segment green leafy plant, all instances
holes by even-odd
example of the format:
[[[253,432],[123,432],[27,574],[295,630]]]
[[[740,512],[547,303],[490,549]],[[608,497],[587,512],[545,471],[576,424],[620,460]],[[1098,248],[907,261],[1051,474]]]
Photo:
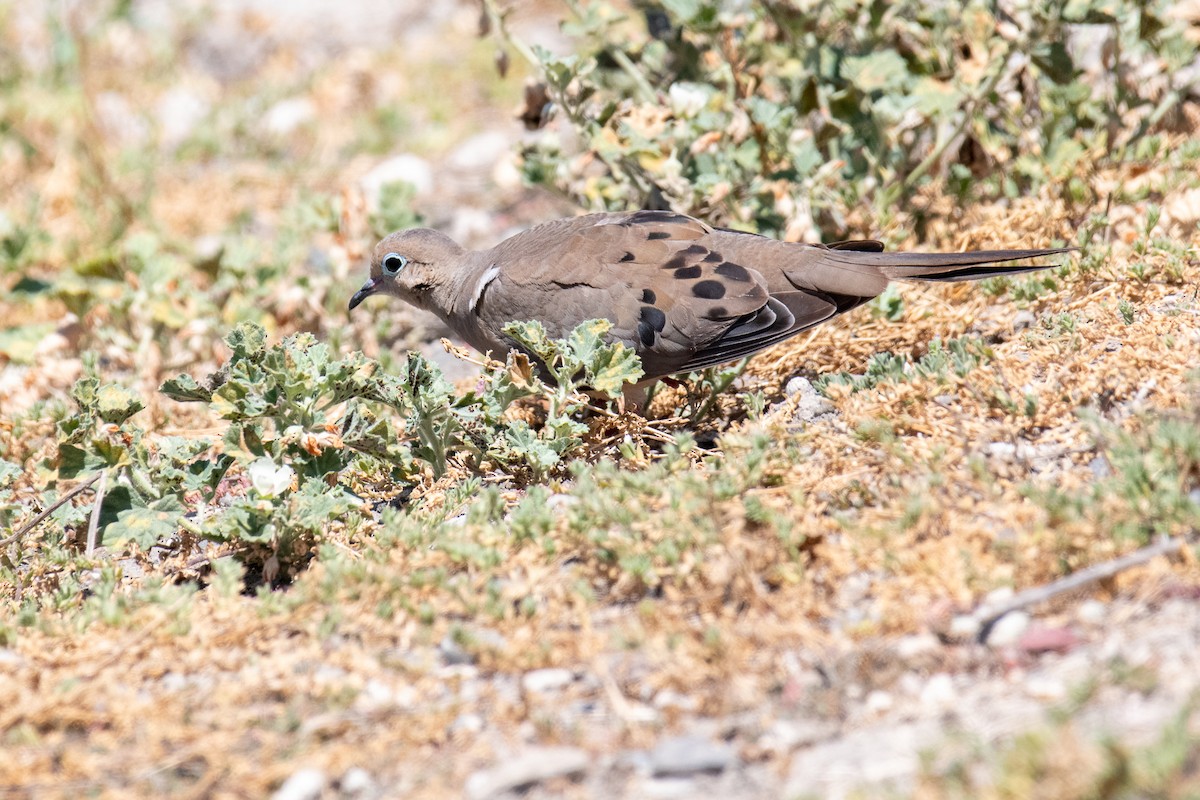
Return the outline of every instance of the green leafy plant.
[[[1075,176],[1077,165],[1096,150],[1137,158],[1137,143],[1165,119],[1187,88],[1183,75],[1152,86],[1131,78],[1141,67],[1169,77],[1195,57],[1196,48],[1163,0],[1032,4],[1010,21],[982,3],[931,5],[914,0],[886,4],[849,0],[812,4],[749,3],[733,6],[713,0],[668,0],[645,11],[656,23],[647,26],[608,3],[565,0],[571,19],[563,30],[578,40],[575,54],[557,56],[508,36],[506,41],[536,65],[552,102],[584,146],[577,158],[549,135],[527,146],[523,156],[527,180],[557,188],[587,208],[624,209],[660,204],[775,236],[843,235],[857,227],[856,210],[873,207],[876,217],[938,175],[964,199],[1019,195],[1048,182],[1064,185],[1067,198],[1091,202],[1091,191]],[[1088,34],[1112,41],[1111,91],[1094,92],[1075,78],[1092,65],[1084,48],[1067,44]],[[1108,140],[1112,120],[1138,120],[1119,139]],[[503,15],[490,0],[486,4],[504,36]]]
[[[926,354],[914,362],[888,352],[878,353],[870,357],[865,371],[861,376],[843,372],[820,376],[813,383],[820,391],[832,385],[847,386],[854,392],[873,388],[880,383],[891,382],[899,383],[917,379],[932,378],[941,381],[947,381],[951,373],[961,378],[977,367],[991,360],[994,351],[982,340],[971,336],[944,341],[937,339],[932,341]]]
[[[5,459],[0,459],[0,530],[6,529],[10,527],[20,506],[13,501],[13,491],[12,486],[23,472],[20,466]]]

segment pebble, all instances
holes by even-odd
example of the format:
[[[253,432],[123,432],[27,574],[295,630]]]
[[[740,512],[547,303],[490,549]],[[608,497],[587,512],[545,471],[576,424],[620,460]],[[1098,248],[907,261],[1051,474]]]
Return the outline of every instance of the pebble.
[[[954,686],[953,678],[948,673],[937,673],[928,679],[920,694],[920,702],[923,707],[935,709],[947,709],[954,705],[958,699],[958,693]]]
[[[394,706],[396,699],[395,693],[387,683],[376,678],[369,678],[363,686],[354,703],[354,707],[358,712],[366,713]]]
[[[488,240],[494,239],[493,218],[492,214],[480,208],[465,208],[456,209],[449,227],[449,235],[455,240],[467,246],[490,243]]]
[[[270,107],[265,113],[262,120],[263,127],[269,134],[280,137],[288,136],[302,126],[316,118],[317,109],[314,103],[308,98],[300,97],[281,100]]]
[[[472,734],[480,732],[484,728],[485,722],[481,715],[473,713],[462,713],[450,724],[450,733],[465,733]]]
[[[328,782],[326,774],[321,770],[313,768],[306,768],[293,773],[272,796],[272,800],[316,800],[320,798]]]
[[[473,773],[466,781],[465,792],[468,800],[486,800],[510,791],[558,777],[574,775],[584,772],[591,761],[589,754],[582,749],[569,747],[538,747],[529,749],[512,757],[493,767]]]
[[[220,264],[226,249],[224,239],[217,235],[210,234],[198,237],[193,241],[192,250],[192,259],[195,266],[203,271],[215,273]]]
[[[499,633],[487,628],[474,628],[467,633],[466,639],[470,644],[470,650],[466,649],[455,637],[447,634],[439,644],[438,649],[445,664],[450,665],[458,665],[473,664],[476,659],[474,651],[483,650],[503,650],[507,645],[506,639]]]
[[[471,137],[452,151],[447,162],[453,169],[469,172],[489,170],[508,153],[513,144],[511,135],[504,129],[493,129]]]
[[[737,758],[732,748],[725,744],[711,742],[710,740],[694,736],[679,736],[663,740],[651,751],[649,759],[651,772],[654,776],[675,775],[685,775],[702,772],[720,772],[733,765]]]
[[[867,713],[872,715],[881,714],[891,709],[894,704],[894,699],[890,693],[882,690],[873,690],[867,696],[865,700],[865,709]]]
[[[1013,316],[1012,325],[1013,332],[1018,332],[1032,327],[1036,322],[1036,316],[1031,312],[1027,310],[1022,310]]]
[[[837,733],[837,727],[830,723],[815,719],[800,719],[796,720],[776,720],[758,740],[758,745],[765,750],[777,753],[786,753],[796,748],[810,745],[833,736]]]
[[[156,115],[159,127],[159,137],[164,146],[170,149],[174,149],[191,136],[211,110],[211,103],[202,95],[190,89],[177,87],[164,92],[156,107]]]
[[[1094,76],[1094,79],[1102,79],[1111,74],[1111,70],[1107,65],[1110,59],[1109,52],[1113,45],[1114,32],[1111,25],[1094,23],[1075,23],[1062,26],[1067,50],[1077,68]]]
[[[338,788],[344,795],[357,796],[366,795],[372,792],[375,787],[375,783],[369,772],[360,767],[350,767],[343,775],[338,782]]]
[[[988,634],[986,642],[988,646],[995,648],[1012,646],[1016,644],[1030,624],[1030,617],[1028,613],[1017,609],[1006,614],[995,622]]]
[[[526,691],[534,693],[545,693],[560,690],[573,682],[575,677],[572,671],[562,668],[547,668],[527,672],[522,678],[522,686]]]
[[[1087,600],[1080,604],[1076,610],[1076,617],[1082,623],[1087,625],[1098,626],[1102,624],[1106,621],[1108,614],[1107,605],[1100,601],[1092,599]]]
[[[1112,470],[1108,460],[1103,457],[1098,456],[1089,461],[1088,468],[1094,479],[1101,480],[1112,476]]]
[[[785,395],[790,398],[799,395],[800,397],[793,418],[808,422],[826,414],[834,413],[837,409],[829,400],[820,394],[809,379],[797,376],[790,379],[785,386]]]
[[[414,154],[402,154],[384,161],[363,176],[359,184],[367,196],[368,205],[372,208],[377,208],[382,187],[390,183],[403,182],[411,184],[418,194],[427,194],[433,189],[434,181],[433,171],[428,162]]]
[[[1025,681],[1025,690],[1030,696],[1043,701],[1056,702],[1065,698],[1067,693],[1066,687],[1063,681],[1057,678],[1039,675],[1032,675]]]
[[[937,637],[931,633],[921,633],[903,636],[895,645],[895,654],[904,661],[911,661],[925,656],[929,656],[939,653],[944,647]]]
[[[658,800],[672,800],[676,798],[696,798],[699,794],[695,782],[689,778],[675,777],[653,778],[643,780],[632,795],[641,798],[654,798]]]
[[[149,126],[139,114],[135,113],[129,99],[120,93],[112,92],[100,92],[94,99],[96,116],[102,131],[118,143],[128,147],[145,146],[150,134]]]
[[[655,694],[653,698],[653,706],[659,709],[665,709],[669,708],[684,711],[694,711],[698,708],[698,704],[694,697],[669,689],[663,689]]]

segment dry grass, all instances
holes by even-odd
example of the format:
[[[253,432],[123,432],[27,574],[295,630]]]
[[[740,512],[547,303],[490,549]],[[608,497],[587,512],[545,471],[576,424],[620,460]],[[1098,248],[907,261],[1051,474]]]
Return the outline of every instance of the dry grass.
[[[829,390],[837,415],[802,425],[785,399],[727,432],[715,456],[681,458],[657,486],[630,487],[611,477],[593,511],[597,538],[562,504],[538,536],[515,538],[511,518],[468,519],[459,526],[329,530],[327,549],[283,592],[242,595],[240,577],[132,556],[139,569],[106,583],[100,573],[82,575],[92,594],[36,607],[77,567],[36,558],[54,548],[36,532],[20,544],[31,565],[19,585],[4,585],[3,626],[15,633],[0,658],[0,796],[264,796],[302,765],[337,774],[366,766],[389,796],[445,797],[474,770],[529,742],[578,744],[600,758],[707,720],[737,743],[744,758],[783,775],[788,754],[764,750],[736,725],[759,731],[778,718],[818,718],[852,729],[868,716],[861,699],[874,689],[892,690],[902,674],[948,672],[985,676],[1006,670],[1005,655],[949,644],[915,658],[895,654],[903,635],[948,632],[952,619],[995,589],[1031,587],[1135,548],[1105,525],[1140,512],[1115,493],[1079,515],[1060,515],[1036,497],[1046,488],[1077,496],[1093,486],[1108,443],[1079,413],[1088,408],[1112,428],[1136,434],[1167,415],[1196,415],[1200,338],[1195,190],[1143,166],[1092,176],[1097,186],[1146,186],[1165,213],[1157,232],[1187,245],[1182,274],[1170,278],[1166,252],[1138,253],[1147,204],[1118,198],[1109,210],[1111,255],[1093,271],[1069,270],[1055,289],[1023,304],[974,286],[904,287],[904,319],[891,323],[865,309],[757,357],[744,385],[776,399],[795,374],[862,373],[870,356],[883,350],[918,359],[935,337],[980,336],[991,342],[993,358],[963,377],[887,382],[866,391]],[[484,83],[491,50],[350,53],[295,87],[296,53],[280,45],[247,82],[201,89],[231,106],[266,86],[311,97],[319,123],[295,132],[273,157],[253,149],[213,159],[162,159],[147,190],[137,172],[115,170],[129,145],[89,134],[97,92],[123,92],[133,108],[150,107],[166,88],[194,74],[155,74],[160,61],[112,35],[81,55],[94,86],[43,92],[71,105],[72,128],[31,89],[18,124],[39,155],[25,160],[7,142],[0,150],[0,189],[6,213],[17,219],[30,196],[43,198],[31,223],[47,240],[22,272],[51,279],[105,249],[95,241],[126,213],[114,195],[140,208],[132,225],[176,243],[243,224],[267,245],[301,187],[344,199],[337,227],[313,237],[332,264],[311,296],[272,305],[278,333],[310,327],[349,346],[387,347],[379,326],[332,316],[356,281],[366,215],[352,183],[375,161],[355,148],[364,106],[404,108],[406,144],[435,160],[470,132],[503,119],[520,83]],[[218,427],[208,413],[166,402],[153,389],[182,367],[200,370],[221,361],[225,319],[191,320],[138,342],[104,338],[116,314],[100,301],[72,321],[63,299],[13,300],[0,300],[6,324],[54,323],[32,364],[5,363],[0,378],[0,455],[32,465],[17,497],[37,503],[54,445],[53,426],[36,403],[65,396],[89,349],[149,399],[148,427],[185,435]],[[1047,193],[1010,204],[948,213],[930,231],[929,247],[1039,246],[1057,238],[1072,242],[1091,209],[1067,208]],[[1200,584],[1200,565],[1191,554],[1127,572],[1094,594],[1145,605]],[[521,688],[524,671],[563,666],[580,676],[560,693],[541,695]],[[1048,771],[1064,781],[1080,765],[1069,740]],[[178,297],[209,290],[209,278],[191,271],[179,278]],[[744,463],[762,434],[772,441],[756,473]],[[546,209],[537,198],[504,212],[517,221]],[[429,509],[457,476],[423,487]],[[433,72],[470,92],[430,92]],[[721,496],[711,487],[726,479],[746,485],[735,497]],[[475,102],[491,110],[468,118],[451,112]],[[217,143],[237,128],[216,113]],[[1022,306],[1034,316],[1029,328],[1012,329]],[[111,571],[120,553],[105,553],[94,568]],[[1134,261],[1146,263],[1148,281],[1129,277]],[[505,488],[502,506],[512,508],[524,493]],[[1069,603],[1037,610],[1053,622]],[[445,656],[456,639],[469,664]],[[1131,325],[1122,317],[1121,300],[1136,311]],[[520,203],[515,190],[494,204]]]

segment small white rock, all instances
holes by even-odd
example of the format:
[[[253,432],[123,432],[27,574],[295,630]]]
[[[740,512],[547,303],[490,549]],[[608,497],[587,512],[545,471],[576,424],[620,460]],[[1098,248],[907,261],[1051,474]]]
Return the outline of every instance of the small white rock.
[[[186,88],[176,87],[165,92],[158,102],[156,109],[160,139],[167,148],[175,148],[190,136],[211,110],[211,104],[205,97],[194,91]]]
[[[663,778],[649,778],[640,782],[634,796],[651,800],[675,800],[675,798],[693,798],[698,796],[696,782],[690,778],[682,777],[667,777]]]
[[[896,643],[895,648],[896,655],[906,661],[910,661],[928,655],[936,654],[941,651],[942,645],[939,639],[932,633],[922,633],[904,636]]]
[[[796,720],[776,720],[758,740],[758,745],[764,749],[776,753],[786,753],[796,748],[810,745],[833,736],[837,731],[837,726],[819,720],[805,719]]]
[[[321,770],[313,768],[305,768],[293,773],[272,796],[273,800],[316,800],[321,797],[328,781],[326,774]]]
[[[1012,328],[1014,332],[1025,330],[1033,326],[1036,321],[1036,316],[1031,312],[1027,310],[1022,310],[1013,316],[1012,324]]]
[[[881,714],[891,709],[894,705],[894,699],[890,693],[882,690],[873,690],[868,694],[864,704],[866,709],[869,714]]]
[[[456,148],[449,156],[448,163],[454,169],[464,171],[474,171],[489,170],[509,151],[513,143],[509,134],[502,129],[494,129],[471,137]]]
[[[1057,678],[1039,675],[1032,675],[1025,681],[1025,690],[1030,696],[1040,700],[1054,702],[1060,701],[1066,697],[1067,691],[1064,682]]]
[[[574,681],[574,673],[568,669],[560,668],[547,668],[527,672],[522,678],[522,685],[525,690],[532,693],[544,693],[560,690]]]
[[[983,605],[988,606],[994,606],[1008,601],[1014,596],[1015,592],[1012,587],[1007,586],[1000,587],[989,592],[985,596],[983,600]]]
[[[271,106],[264,115],[262,122],[264,129],[271,135],[282,137],[289,135],[305,124],[316,118],[316,106],[309,98],[288,98],[280,101]]]
[[[663,709],[670,708],[685,711],[695,711],[698,707],[697,701],[691,696],[669,689],[663,689],[655,694],[653,698],[653,704],[656,708]]]
[[[1094,626],[1102,625],[1108,619],[1108,610],[1106,604],[1098,600],[1090,599],[1080,604],[1076,611],[1076,617],[1081,623]]]
[[[354,796],[367,794],[374,789],[375,783],[370,774],[364,769],[360,767],[351,767],[346,771],[338,782],[338,787],[342,793]]]
[[[961,640],[970,639],[977,636],[981,628],[981,623],[975,616],[968,614],[956,615],[952,620],[948,632],[950,637],[955,640]]]
[[[1030,624],[1030,617],[1027,612],[1016,610],[1006,614],[994,623],[987,637],[987,645],[995,648],[1015,645]]]
[[[468,733],[473,734],[482,731],[485,725],[483,717],[474,713],[462,713],[453,722],[449,728],[452,733]]]
[[[951,708],[958,701],[958,693],[955,689],[953,679],[948,673],[937,673],[928,679],[920,694],[920,703],[927,709],[935,709],[939,710]]]
[[[485,800],[524,786],[528,786],[556,777],[583,773],[592,761],[586,750],[569,747],[534,747],[507,759],[494,767],[473,773],[466,781],[465,793],[469,800]]]
[[[702,772],[720,772],[733,765],[737,760],[737,755],[728,744],[713,742],[706,738],[695,736],[680,736],[666,739],[660,742],[650,753],[650,765],[652,774],[658,777],[670,775],[685,775]]]
[[[790,379],[784,387],[785,396],[792,397],[799,395],[795,413],[795,418],[805,421],[810,421],[822,415],[835,412],[836,408],[830,401],[820,394],[809,379],[798,376]]]
[[[360,181],[360,185],[367,197],[370,208],[377,208],[382,187],[390,183],[403,182],[411,184],[418,194],[426,194],[433,190],[434,178],[432,168],[424,159],[412,154],[402,154],[382,162],[364,176]]]

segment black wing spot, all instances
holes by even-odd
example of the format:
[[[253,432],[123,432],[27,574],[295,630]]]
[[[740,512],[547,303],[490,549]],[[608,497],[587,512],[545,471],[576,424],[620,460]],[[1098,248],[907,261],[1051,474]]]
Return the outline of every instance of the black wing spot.
[[[656,293],[650,289],[644,289],[641,296],[641,302],[650,304],[654,304],[656,301]]]
[[[638,323],[637,329],[639,338],[644,346],[650,347],[654,344],[656,333],[654,329],[649,323],[643,321]]]
[[[712,251],[702,260],[706,263],[715,263],[723,261],[723,257],[718,253],[714,251]]]
[[[620,262],[631,262],[635,260],[635,255],[631,252],[627,252],[621,257]]]
[[[664,312],[657,308],[652,306],[643,306],[640,311],[640,320],[649,325],[655,330],[660,332],[664,329],[666,322],[666,316]]]
[[[725,287],[721,282],[714,280],[702,280],[693,285],[692,292],[696,297],[713,300],[722,298],[725,294]]]
[[[702,268],[697,265],[677,269],[674,274],[674,278],[679,279],[691,279],[698,278],[702,272]]]
[[[752,279],[748,270],[742,266],[731,262],[724,262],[715,268],[715,273],[728,279],[740,282],[748,282]]]
[[[708,248],[700,244],[692,244],[680,252],[690,255],[697,256],[709,253]]]
[[[709,309],[707,316],[709,317],[718,319],[727,317],[729,312],[727,308],[723,306],[714,306]]]
[[[670,238],[670,233],[666,231],[653,231],[647,234],[647,240],[659,240],[666,239]]]
[[[687,266],[692,260],[687,253],[677,253],[663,265],[662,269],[679,269]]]

